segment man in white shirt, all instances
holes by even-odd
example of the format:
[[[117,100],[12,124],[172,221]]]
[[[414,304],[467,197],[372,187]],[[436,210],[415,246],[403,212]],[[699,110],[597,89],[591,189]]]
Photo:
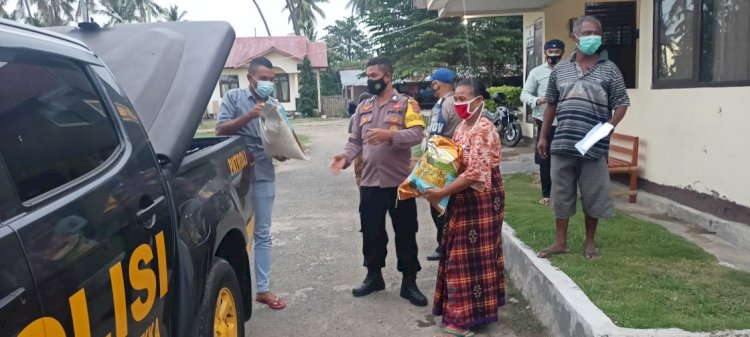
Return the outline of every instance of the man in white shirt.
[[[563,42],[557,39],[553,39],[544,44],[545,63],[531,70],[525,83],[523,89],[521,96],[521,100],[533,109],[532,116],[535,120],[537,131],[537,143],[539,138],[543,121],[546,102],[544,97],[546,93],[550,75],[554,67],[561,59],[564,53],[565,46]],[[540,173],[542,192],[542,198],[538,203],[544,205],[549,205],[551,188],[551,177],[550,173],[551,163],[551,155],[544,159],[537,153],[535,155],[535,163],[540,165]],[[551,140],[555,132],[555,128],[557,124],[557,120],[555,119],[546,138]]]

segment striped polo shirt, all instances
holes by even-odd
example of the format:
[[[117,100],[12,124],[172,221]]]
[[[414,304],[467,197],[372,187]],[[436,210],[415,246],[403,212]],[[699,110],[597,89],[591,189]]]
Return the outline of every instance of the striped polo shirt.
[[[599,60],[591,69],[588,74],[584,75],[579,65],[575,63],[576,53],[567,61],[560,62],[551,73],[546,94],[546,101],[553,104],[557,104],[556,116],[558,120],[557,128],[550,146],[550,153],[572,155],[592,160],[596,160],[607,155],[609,146],[610,136],[598,141],[583,157],[574,146],[597,124],[608,122],[612,117],[613,110],[622,106],[628,107],[630,103],[623,77],[617,66],[609,60],[606,49],[599,52]]]

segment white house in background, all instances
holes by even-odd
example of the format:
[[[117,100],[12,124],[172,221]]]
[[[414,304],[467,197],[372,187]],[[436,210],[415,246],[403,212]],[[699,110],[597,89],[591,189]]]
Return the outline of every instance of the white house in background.
[[[299,95],[299,80],[304,56],[308,57],[318,80],[318,106],[320,106],[320,72],[328,67],[326,44],[322,42],[312,42],[302,36],[284,36],[282,37],[240,37],[236,39],[216,88],[209,103],[208,112],[215,115],[218,111],[224,93],[230,89],[250,86],[247,78],[248,64],[252,59],[263,56],[269,59],[274,66],[274,70],[276,74],[274,95],[284,106],[287,111],[296,111],[296,101]]]
[[[703,211],[732,220],[750,224],[750,156],[746,149],[750,135],[750,115],[747,102],[750,92],[750,0],[710,1],[706,0],[413,0],[414,6],[438,11],[441,17],[464,17],[468,19],[485,16],[522,15],[524,19],[524,55],[525,73],[542,61],[541,52],[544,41],[554,38],[564,40],[568,57],[576,47],[570,39],[572,20],[585,14],[597,16],[603,22],[604,34],[603,39],[612,59],[621,68],[628,86],[632,105],[617,132],[640,137],[640,176],[643,180],[638,187]]]

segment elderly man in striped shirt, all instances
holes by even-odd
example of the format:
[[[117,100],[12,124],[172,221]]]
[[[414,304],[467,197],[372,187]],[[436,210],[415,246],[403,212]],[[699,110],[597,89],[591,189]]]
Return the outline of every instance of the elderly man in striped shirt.
[[[557,254],[567,253],[567,232],[569,220],[576,212],[577,189],[581,191],[586,231],[584,254],[587,259],[598,259],[602,256],[595,246],[595,234],[599,219],[614,216],[614,207],[610,194],[610,183],[607,165],[609,137],[603,138],[583,155],[574,147],[597,123],[608,123],[616,127],[623,118],[630,103],[622,74],[616,65],[608,59],[608,55],[601,43],[602,26],[599,20],[591,16],[583,16],[575,22],[572,37],[578,47],[572,58],[557,65],[551,74],[545,99],[547,103],[537,150],[542,158],[552,155],[551,175],[552,179],[551,199],[556,219],[556,240],[551,246],[541,251],[537,256],[544,258]],[[553,139],[547,139],[547,134],[556,116],[558,123]]]

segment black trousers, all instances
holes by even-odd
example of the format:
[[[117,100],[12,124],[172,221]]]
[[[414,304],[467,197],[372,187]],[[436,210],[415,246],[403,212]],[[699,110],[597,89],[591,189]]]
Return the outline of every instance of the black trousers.
[[[549,198],[551,190],[551,173],[550,175],[551,167],[551,158],[552,156],[548,153],[547,159],[542,159],[538,152],[535,151],[535,162],[540,165],[540,174],[541,182],[542,194],[544,198]],[[547,135],[548,145],[548,149],[555,133],[556,127],[552,125]],[[541,132],[542,126],[542,121],[538,120],[535,120],[537,129],[537,136],[536,143],[538,143]]]
[[[408,274],[414,274],[422,269],[417,258],[418,250],[416,235],[418,228],[416,200],[410,199],[401,201],[397,201],[397,188],[360,187],[360,208],[361,230],[363,234],[363,250],[364,260],[363,265],[370,270],[382,269],[385,265],[387,251],[388,237],[385,226],[386,222],[386,213],[390,215],[395,235],[395,240],[398,271]]]
[[[442,243],[443,233],[444,233],[445,219],[445,214],[441,215],[440,214],[435,208],[431,206],[430,208],[431,210],[431,215],[437,230],[437,235],[436,240],[437,238],[438,247],[440,247]]]

